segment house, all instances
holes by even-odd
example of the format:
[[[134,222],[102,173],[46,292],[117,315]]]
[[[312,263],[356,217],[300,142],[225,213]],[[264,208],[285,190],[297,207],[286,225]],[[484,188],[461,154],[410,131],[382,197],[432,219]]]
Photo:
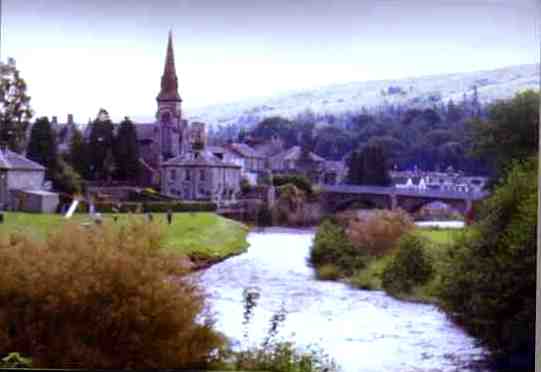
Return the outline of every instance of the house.
[[[45,167],[21,155],[11,151],[5,145],[0,148],[0,208],[3,210],[9,209],[16,210],[22,210],[36,212],[46,212],[55,211],[58,204],[58,195],[53,193],[45,193],[44,187],[45,175]],[[22,203],[27,198],[40,199],[38,201],[28,204]]]

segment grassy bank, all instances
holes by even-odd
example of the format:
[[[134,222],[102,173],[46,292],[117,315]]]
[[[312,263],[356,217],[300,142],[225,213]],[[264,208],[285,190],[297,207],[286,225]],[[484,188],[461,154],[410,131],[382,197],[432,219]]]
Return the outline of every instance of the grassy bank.
[[[164,236],[163,247],[164,251],[195,257],[216,260],[243,252],[247,247],[246,236],[248,232],[248,228],[242,224],[222,217],[213,213],[199,212],[195,213],[174,213],[172,225],[166,225],[166,214],[154,214],[153,219],[163,225]],[[17,213],[4,213],[4,223],[0,225],[0,233],[7,233],[17,231],[38,239],[44,239],[48,233],[60,228],[68,222],[85,223],[93,223],[87,214],[76,214],[69,221],[60,215]],[[113,223],[113,215],[104,214],[104,223]],[[128,220],[129,215],[118,215],[118,224]],[[147,218],[140,214],[134,218]]]
[[[454,229],[440,229],[418,228],[415,232],[416,235],[426,238],[429,241],[427,253],[431,257],[436,274],[429,282],[421,286],[414,287],[411,293],[405,294],[394,294],[397,298],[413,302],[436,303],[437,299],[434,295],[434,288],[438,278],[439,267],[442,265],[442,255],[445,254],[447,247],[457,235],[463,233],[463,231]],[[357,288],[373,290],[383,290],[382,280],[383,272],[393,259],[392,254],[370,260],[365,269],[358,271],[351,277],[345,280]]]

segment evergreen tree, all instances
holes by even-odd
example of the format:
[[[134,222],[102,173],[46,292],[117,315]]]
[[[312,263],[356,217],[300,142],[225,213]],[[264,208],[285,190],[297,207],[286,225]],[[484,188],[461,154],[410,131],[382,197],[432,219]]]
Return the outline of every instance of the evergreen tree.
[[[84,178],[89,178],[89,174],[90,166],[89,162],[88,145],[84,140],[83,134],[77,127],[72,130],[74,131],[69,146],[69,153],[67,157],[67,161],[76,172]]]
[[[105,168],[105,162],[108,152],[112,150],[114,139],[114,131],[113,124],[109,118],[107,111],[103,109],[100,109],[98,116],[92,124],[89,141],[89,154],[90,178],[97,180],[104,180],[107,176],[107,172]]]
[[[0,141],[7,144],[11,150],[20,153],[25,149],[26,133],[31,118],[33,114],[30,105],[30,98],[26,93],[27,86],[25,81],[22,79],[13,59],[9,59],[7,64],[0,63]]]
[[[358,150],[353,152],[349,160],[349,172],[348,179],[351,184],[363,185],[386,186],[390,185],[390,179],[387,161],[383,148],[378,143],[370,143],[364,147],[361,151]]]
[[[43,117],[38,119],[37,119],[32,128],[29,142],[27,150],[27,157],[32,160],[42,165],[47,168],[46,173],[46,177],[50,179],[56,171],[57,165],[57,153],[56,136],[47,117]]]
[[[139,147],[137,137],[136,128],[127,116],[120,125],[115,142],[114,154],[116,166],[116,177],[121,180],[136,180],[139,173]]]

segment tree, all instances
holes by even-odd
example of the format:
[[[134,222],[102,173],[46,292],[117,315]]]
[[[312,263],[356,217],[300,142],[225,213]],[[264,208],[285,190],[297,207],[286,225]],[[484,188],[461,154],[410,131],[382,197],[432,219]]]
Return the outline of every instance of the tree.
[[[136,128],[129,118],[126,117],[120,125],[115,141],[114,155],[116,166],[116,176],[121,180],[136,180],[139,173],[139,147],[137,137]]]
[[[7,144],[11,150],[20,153],[25,149],[26,132],[33,114],[30,105],[30,98],[26,93],[27,86],[25,81],[22,79],[13,59],[10,59],[7,64],[0,63],[0,141]]]
[[[390,185],[390,177],[388,171],[387,159],[383,149],[379,144],[368,143],[361,151],[358,150],[353,152],[348,164],[350,169],[348,177],[350,184],[386,186]]]
[[[99,180],[104,180],[107,176],[107,172],[105,168],[105,161],[109,153],[112,149],[114,138],[114,128],[106,110],[100,109],[98,116],[92,124],[89,142],[89,155],[90,175],[92,179]]]
[[[539,103],[540,99],[539,92],[528,91],[518,94],[511,100],[497,102],[489,108],[489,116],[487,121],[476,120],[471,125],[473,141],[473,148],[472,153],[479,158],[489,160],[495,168],[497,173],[501,174],[505,165],[513,159],[524,160],[537,152],[539,133]]]
[[[32,160],[42,165],[47,168],[46,173],[46,178],[52,178],[52,177],[56,171],[58,160],[57,151],[56,136],[47,117],[43,117],[36,120],[36,121],[32,127],[29,143],[27,149],[27,157]]]
[[[536,158],[525,162],[514,161],[504,180],[495,190],[491,197],[481,206],[479,223],[472,226],[468,232],[449,249],[447,260],[444,264],[439,291],[440,302],[448,314],[498,356],[508,360],[512,356],[533,368],[535,339],[535,324],[537,228],[537,176],[538,162]],[[520,366],[509,366],[509,370],[531,370]]]
[[[74,170],[84,178],[89,178],[90,174],[89,153],[88,144],[84,140],[83,135],[79,129],[75,128],[72,130],[74,130],[69,147],[69,153],[67,157],[68,162]]]
[[[52,177],[54,189],[65,193],[72,194],[76,194],[82,192],[82,180],[80,175],[67,163],[62,159],[58,159],[57,166],[54,173]]]

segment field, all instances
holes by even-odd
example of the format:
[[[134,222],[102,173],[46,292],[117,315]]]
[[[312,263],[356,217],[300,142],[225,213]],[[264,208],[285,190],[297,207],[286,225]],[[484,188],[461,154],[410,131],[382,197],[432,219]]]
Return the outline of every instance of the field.
[[[247,247],[246,236],[249,229],[240,223],[222,217],[212,213],[177,213],[173,215],[173,221],[172,225],[167,225],[165,214],[154,214],[153,219],[163,225],[164,237],[164,250],[181,254],[216,258],[225,257],[244,251]],[[4,223],[0,225],[0,234],[18,231],[37,239],[46,239],[47,233],[59,228],[69,221],[79,223],[93,223],[89,216],[85,214],[75,214],[72,219],[68,220],[59,215],[18,213],[4,213]],[[103,215],[104,223],[115,223],[112,215]],[[118,223],[126,222],[130,217],[126,215],[118,215]],[[140,215],[132,218],[146,218]]]

